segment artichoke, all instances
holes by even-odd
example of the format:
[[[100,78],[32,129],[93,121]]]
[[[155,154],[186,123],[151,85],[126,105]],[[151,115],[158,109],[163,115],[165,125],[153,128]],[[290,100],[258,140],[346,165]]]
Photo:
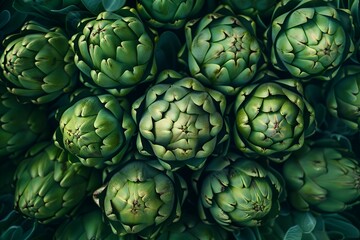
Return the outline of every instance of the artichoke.
[[[30,103],[24,104],[18,102],[16,97],[7,91],[4,87],[0,85],[0,120],[1,118],[0,127],[0,156],[14,156],[25,150],[34,143],[44,137],[48,134],[47,113],[43,108],[38,108],[34,105]],[[19,113],[21,113],[21,117],[19,117]]]
[[[198,206],[200,217],[207,224],[216,223],[228,231],[233,231],[238,230],[244,227],[253,227],[263,225],[276,218],[280,209],[280,194],[282,191],[282,187],[274,171],[270,168],[264,167],[255,161],[244,157],[234,152],[230,152],[225,156],[214,158],[203,170],[194,177],[199,198],[199,206]]]
[[[314,78],[324,80],[328,80],[334,76],[344,61],[350,57],[354,51],[354,45],[352,40],[353,30],[353,23],[349,9],[336,8],[331,5],[331,1],[313,0],[282,0],[274,10],[272,24],[267,30],[267,38],[269,49],[271,49],[271,62],[276,69],[290,73],[294,77],[306,80]]]
[[[125,7],[115,13],[107,12],[103,12],[94,17],[82,19],[78,27],[78,33],[73,36],[71,40],[71,44],[75,53],[75,63],[82,73],[82,80],[86,86],[102,88],[117,96],[123,96],[127,94],[139,84],[152,80],[156,72],[156,66],[154,58],[154,38],[138,16],[135,10],[131,8]]]
[[[161,28],[178,29],[184,26],[188,19],[189,19],[196,15],[202,8],[204,6],[205,0],[185,0],[163,1],[137,0],[136,8],[138,11],[140,16],[151,26],[157,28]]]
[[[239,87],[244,85],[252,80],[261,62],[262,56],[260,45],[256,38],[255,33],[256,30],[255,23],[251,18],[244,15],[235,15],[228,7],[220,7],[213,13],[206,15],[199,19],[193,20],[188,22],[185,27],[186,44],[179,54],[187,59],[188,67],[192,76],[200,81],[205,85],[215,89],[226,95],[234,95],[239,91]]]
[[[136,235],[146,239],[152,239],[167,225],[178,220],[181,214],[181,206],[187,195],[187,187],[185,182],[180,176],[170,171],[166,171],[155,161],[138,156],[130,156],[131,160],[117,171],[103,187],[98,189],[94,194],[95,200],[103,210],[106,219],[109,223],[114,233],[119,236],[131,236]]]
[[[315,126],[315,114],[313,108],[305,99],[303,93],[303,88],[301,82],[291,79],[277,79],[276,77],[266,73],[257,83],[247,85],[241,89],[235,101],[234,108],[235,113],[234,134],[234,142],[237,148],[243,152],[254,156],[259,155],[265,156],[274,161],[280,162],[286,160],[291,153],[301,148],[304,143],[305,137],[313,133]]]
[[[125,153],[128,149],[136,127],[134,122],[131,117],[128,102],[124,99],[118,99],[110,94],[101,94],[82,98],[75,102],[62,113],[60,117],[59,126],[54,135],[55,142],[58,147],[65,149],[76,156],[85,166],[99,168],[103,168],[108,165],[113,165],[119,163]]]
[[[157,80],[157,84],[149,88],[145,94],[134,102],[132,106],[132,115],[139,128],[136,145],[139,153],[149,156],[156,156],[165,168],[175,170],[184,166],[188,166],[192,169],[197,169],[202,167],[209,156],[213,154],[220,154],[225,151],[228,144],[229,136],[229,131],[227,122],[224,116],[225,112],[226,102],[224,95],[217,91],[205,88],[202,84],[192,77],[187,77],[179,73],[169,70],[161,73]]]
[[[66,152],[58,148],[54,144],[47,142],[40,142],[30,148],[24,160],[20,162],[14,175],[15,183],[15,209],[30,218],[36,219],[38,222],[45,223],[53,222],[69,214],[89,195],[101,184],[101,175],[93,169],[84,167],[81,163],[71,163],[73,156]]]
[[[0,62],[3,74],[6,79],[5,83],[10,91],[25,101],[30,101],[37,104],[47,103],[54,100],[64,93],[69,92],[73,90],[78,80],[77,70],[73,60],[74,54],[68,42],[69,40],[62,29],[55,27],[50,29],[31,20],[25,24],[19,33],[8,36],[4,41],[5,49],[1,57]]]
[[[29,239],[34,240],[38,240],[49,239],[49,236],[53,235],[54,230],[51,226],[40,224],[32,219],[26,219],[18,212],[13,208],[13,202],[14,196],[11,194],[4,194],[0,196],[0,240],[25,240]]]
[[[283,166],[283,175],[286,181],[289,197],[289,201],[297,210],[306,211],[312,210],[318,212],[323,212],[327,213],[340,212],[350,208],[354,205],[360,203],[360,170],[359,161],[350,150],[342,146],[334,139],[323,138],[320,140],[309,142],[293,155]]]
[[[327,104],[327,108],[332,116],[338,119],[350,128],[355,132],[360,131],[360,95],[359,91],[360,85],[360,65],[348,65],[342,67],[337,75],[331,81],[328,88],[326,100]]]

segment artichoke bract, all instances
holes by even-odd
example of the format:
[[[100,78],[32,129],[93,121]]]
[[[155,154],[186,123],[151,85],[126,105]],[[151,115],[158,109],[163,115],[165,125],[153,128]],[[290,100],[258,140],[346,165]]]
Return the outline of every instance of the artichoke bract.
[[[360,130],[360,95],[359,91],[360,87],[360,65],[348,65],[342,67],[339,71],[337,75],[331,80],[330,85],[327,92],[326,100],[327,104],[327,108],[331,115],[341,120],[345,124],[349,127],[356,132]]]
[[[123,96],[127,94],[139,84],[152,80],[156,72],[156,66],[154,58],[154,37],[140,19],[134,9],[125,7],[115,13],[107,12],[103,12],[94,17],[83,19],[78,26],[79,33],[75,34],[71,40],[71,44],[75,52],[75,63],[82,73],[82,80],[86,86],[103,88],[112,94],[118,96]]]
[[[154,164],[148,162],[154,162],[153,160],[145,159],[140,157],[126,164],[119,169],[102,188],[99,188],[94,194],[94,199],[103,210],[105,216],[111,227],[113,232],[119,236],[132,236],[136,235],[146,239],[153,239],[164,226],[178,220],[181,214],[181,207],[187,195],[187,186],[184,180],[180,176],[173,172],[164,170],[156,160]]]
[[[192,169],[197,169],[202,167],[209,156],[213,154],[220,154],[224,150],[225,152],[229,139],[229,130],[225,115],[226,100],[224,95],[214,90],[205,88],[200,82],[191,77],[187,77],[179,73],[169,70],[161,73],[157,80],[157,84],[149,88],[145,94],[134,102],[132,106],[132,116],[139,128],[136,143],[138,151],[142,154],[149,156],[156,156],[165,168],[175,170],[184,166],[187,166]]]
[[[284,0],[274,9],[272,24],[267,30],[267,39],[269,47],[271,50],[271,61],[274,67],[279,70],[288,72],[294,77],[306,80],[314,78],[325,80],[329,80],[337,71],[344,61],[350,57],[354,51],[354,45],[352,40],[353,28],[353,23],[349,9],[336,8],[331,5],[331,1],[311,0]]]
[[[151,26],[155,28],[179,29],[184,26],[188,19],[194,17],[197,13],[201,11],[202,7],[204,6],[205,0],[185,0],[163,1],[137,0],[136,8],[138,11],[140,16]]]
[[[73,60],[74,54],[69,44],[69,40],[62,29],[55,27],[50,29],[31,20],[25,24],[19,33],[8,36],[4,41],[5,49],[0,60],[0,65],[3,71],[4,78],[6,79],[5,84],[11,92],[26,102],[32,102],[38,104],[47,103],[54,100],[63,94],[73,90],[78,80],[78,71]]]
[[[301,82],[293,79],[278,79],[274,76],[269,75],[271,80],[254,83],[243,87],[237,96],[234,106],[235,121],[233,134],[235,146],[241,151],[247,154],[254,156],[258,155],[265,156],[274,161],[278,162],[285,161],[291,153],[299,149],[303,146],[305,137],[311,135],[315,129],[315,113],[313,108],[305,99],[303,93],[303,88]]]
[[[255,23],[251,18],[244,15],[236,15],[228,8],[224,7],[220,7],[213,13],[211,13],[199,19],[189,21],[185,26],[186,43],[179,54],[185,58],[190,72],[192,76],[200,81],[205,85],[220,91],[226,95],[234,95],[239,91],[239,87],[244,85],[252,80],[261,62],[262,56],[260,45],[256,38],[255,33],[256,30]]]
[[[234,152],[230,152],[225,156],[214,158],[201,172],[197,180],[197,185],[199,200],[198,208],[201,219],[206,223],[216,223],[228,231],[238,230],[244,227],[253,227],[263,225],[276,218],[280,209],[280,203],[279,199],[282,187],[276,176],[270,168],[264,167],[252,159],[246,158]]]
[[[27,239],[46,239],[54,233],[51,227],[44,224],[39,224],[33,219],[23,218],[25,217],[14,209],[13,200],[14,196],[11,194],[2,194],[0,197],[0,217],[1,215],[0,224],[0,240]]]
[[[76,156],[85,166],[99,168],[103,168],[108,165],[113,165],[119,163],[129,147],[132,138],[135,132],[136,126],[130,114],[130,107],[128,103],[125,99],[119,99],[110,94],[101,94],[82,98],[74,103],[63,112],[60,117],[59,126],[54,135],[56,145],[68,151]]]
[[[38,140],[47,135],[48,127],[47,120],[47,114],[45,110],[41,108],[37,108],[34,104],[28,103],[25,104],[18,102],[16,96],[8,92],[4,87],[0,85],[0,120],[1,118],[0,127],[0,156],[14,156],[23,151],[24,151]],[[21,117],[18,116],[21,112]]]
[[[336,140],[324,138],[317,141],[309,142],[301,149],[294,154],[283,166],[283,175],[287,185],[289,202],[297,209],[303,211],[307,211],[312,210],[318,212],[328,213],[341,212],[352,207],[354,205],[360,203],[360,170],[359,161],[352,152],[344,147],[340,146]]]
[[[47,223],[55,221],[69,214],[88,196],[101,184],[101,174],[94,169],[85,167],[80,163],[71,163],[72,155],[65,151],[48,142],[41,142],[31,147],[26,156],[18,166],[14,176],[15,182],[15,208],[24,215],[37,220],[42,223]]]

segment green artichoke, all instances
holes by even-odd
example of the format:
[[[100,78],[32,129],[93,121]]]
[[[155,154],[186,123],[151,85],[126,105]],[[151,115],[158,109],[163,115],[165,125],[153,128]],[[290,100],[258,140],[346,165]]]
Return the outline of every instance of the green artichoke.
[[[4,194],[0,196],[0,240],[42,240],[49,239],[49,237],[53,235],[54,229],[50,226],[44,224],[40,224],[32,219],[28,219],[24,218],[21,214],[14,209],[13,204],[14,196],[11,194]]]
[[[270,80],[265,80],[266,74],[259,82],[243,87],[237,96],[234,106],[235,117],[234,130],[234,143],[240,151],[253,156],[259,155],[266,156],[270,159],[279,162],[286,160],[291,153],[301,148],[304,143],[305,137],[313,133],[315,126],[315,113],[313,109],[304,97],[302,83],[293,79],[278,79],[270,74]]]
[[[289,159],[285,163],[283,167],[283,175],[287,185],[290,203],[297,209],[303,211],[313,210],[317,212],[339,212],[350,208],[354,205],[360,203],[360,170],[359,161],[350,150],[343,147],[334,139],[323,138],[320,140],[307,143]]]
[[[194,17],[197,13],[201,11],[202,7],[204,6],[205,0],[184,0],[162,1],[137,0],[136,8],[138,11],[140,16],[151,26],[157,28],[161,28],[178,29],[184,26],[188,19]]]
[[[151,156],[155,155],[166,169],[171,169],[175,170],[186,165],[192,169],[197,169],[202,167],[209,156],[213,154],[219,154],[227,148],[229,137],[229,131],[227,122],[224,116],[226,104],[226,98],[219,92],[205,88],[202,84],[192,77],[187,77],[176,72],[170,70],[168,71],[163,71],[159,76],[155,85],[149,88],[145,94],[134,102],[132,106],[132,115],[139,128],[136,145],[138,150],[141,154]]]
[[[82,80],[86,86],[102,88],[117,96],[123,96],[127,94],[139,84],[152,80],[156,72],[156,66],[154,58],[154,38],[138,16],[135,10],[131,8],[125,7],[115,13],[107,12],[103,12],[94,17],[83,19],[80,23],[78,27],[79,32],[72,37],[71,44],[75,53],[75,63],[82,73]]]
[[[111,227],[113,232],[119,236],[137,235],[145,239],[152,239],[168,224],[178,220],[181,214],[181,206],[187,195],[187,187],[185,182],[180,176],[170,171],[166,171],[161,167],[157,161],[153,161],[142,157],[138,158],[132,157],[130,162],[121,167],[110,179],[105,186],[99,189],[95,193],[95,200],[103,210],[105,216]]]
[[[349,127],[355,132],[360,131],[360,69],[360,65],[348,65],[342,67],[336,76],[331,81],[327,90],[327,98],[326,96],[327,108],[331,115],[340,120]]]
[[[351,56],[354,51],[354,45],[352,40],[353,30],[353,23],[349,9],[336,8],[331,5],[331,1],[313,0],[282,0],[274,10],[272,24],[267,30],[267,38],[269,49],[271,49],[271,62],[276,69],[290,73],[294,77],[306,80],[314,78],[328,80],[334,76],[343,62]]]
[[[270,168],[264,167],[252,159],[251,160],[231,151],[227,156],[214,158],[198,175],[201,176],[195,177],[196,181],[199,198],[199,204],[198,206],[200,217],[205,223],[216,223],[228,231],[233,231],[238,230],[244,227],[253,227],[263,225],[276,218],[280,209],[279,199],[282,187],[275,174]]]
[[[20,162],[14,175],[15,183],[15,209],[28,217],[33,218],[42,223],[49,223],[64,217],[69,214],[89,195],[101,184],[101,174],[93,169],[84,167],[81,163],[71,163],[73,156],[67,152],[57,148],[54,144],[47,142],[41,142],[30,148],[24,160]]]
[[[73,61],[74,54],[68,42],[69,40],[62,29],[54,27],[50,29],[31,20],[25,24],[19,33],[8,36],[4,41],[5,49],[1,57],[0,62],[3,74],[6,79],[5,83],[10,91],[14,94],[18,96],[24,101],[29,101],[39,104],[47,103],[54,100],[64,93],[69,92],[73,90],[78,80],[78,71]]]
[[[0,120],[1,118],[0,127],[0,156],[14,156],[25,150],[34,143],[44,137],[48,134],[47,113],[43,108],[38,108],[34,105],[30,103],[23,104],[17,101],[16,97],[7,91],[4,87],[0,85]],[[19,117],[19,113],[21,113],[21,117]]]
[[[235,15],[228,7],[220,7],[213,13],[206,15],[199,19],[193,20],[188,22],[185,27],[186,44],[179,54],[185,58],[190,72],[192,76],[200,81],[205,85],[215,89],[226,95],[234,95],[239,91],[239,87],[244,85],[252,80],[261,63],[262,55],[260,45],[256,38],[255,33],[256,30],[255,23],[251,18],[244,15]]]
[[[60,117],[59,126],[54,135],[54,139],[57,146],[67,150],[76,156],[85,166],[98,168],[102,168],[108,165],[113,165],[119,163],[129,147],[132,138],[135,133],[136,126],[131,116],[128,102],[124,99],[118,99],[110,94],[103,94],[101,95],[95,95],[82,98],[74,103],[63,112]]]

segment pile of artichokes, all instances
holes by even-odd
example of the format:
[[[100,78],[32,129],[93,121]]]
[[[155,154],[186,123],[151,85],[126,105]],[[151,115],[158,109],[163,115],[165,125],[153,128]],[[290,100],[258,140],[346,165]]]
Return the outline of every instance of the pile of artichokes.
[[[0,240],[131,240],[140,239],[163,240],[187,239],[214,240],[340,240],[360,239],[360,63],[360,0],[242,0],[175,0],[171,1],[125,0],[0,0],[0,187]]]

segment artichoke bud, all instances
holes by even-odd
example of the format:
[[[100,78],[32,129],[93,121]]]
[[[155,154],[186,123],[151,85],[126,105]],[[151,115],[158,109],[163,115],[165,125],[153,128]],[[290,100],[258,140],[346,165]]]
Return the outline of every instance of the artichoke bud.
[[[200,81],[205,85],[215,89],[226,95],[234,95],[239,91],[239,87],[245,85],[253,79],[258,69],[263,62],[263,56],[259,42],[256,37],[256,28],[255,23],[250,17],[243,15],[235,15],[227,6],[221,6],[214,12],[206,15],[198,19],[190,21],[185,25],[185,29],[186,43],[179,54],[182,58],[187,58],[187,66],[192,76]]]
[[[153,239],[159,232],[163,228],[174,221],[178,221],[181,215],[181,207],[187,195],[187,185],[180,175],[166,170],[159,165],[158,167],[148,163],[147,159],[130,161],[121,167],[110,179],[106,184],[94,193],[94,200],[101,208],[105,216],[106,221],[109,222],[113,232],[119,236],[131,236],[136,235],[146,239]]]
[[[2,69],[4,77],[4,81],[9,91],[16,95],[24,102],[32,102],[36,104],[42,104],[50,102],[56,99],[63,94],[70,92],[74,89],[78,81],[78,71],[73,60],[74,54],[69,44],[69,39],[61,29],[56,27],[52,28],[48,28],[33,21],[29,21],[23,27],[19,33],[8,36],[4,41],[5,49],[0,59],[0,65]]]
[[[51,143],[41,142],[30,148],[24,160],[20,162],[14,175],[15,185],[15,208],[24,215],[37,220],[42,223],[47,223],[56,221],[71,213],[85,198],[101,184],[101,174],[94,169],[84,167],[81,163],[72,163],[68,160],[72,156],[63,150],[58,148]]]
[[[293,155],[283,166],[283,175],[286,181],[288,190],[290,203],[297,209],[303,211],[307,211],[312,210],[316,212],[329,213],[341,212],[352,207],[360,202],[360,169],[359,162],[352,151],[340,145],[337,140],[324,138],[320,141],[313,141],[309,142]]]
[[[309,136],[315,131],[315,113],[313,108],[307,101],[304,96],[302,84],[298,81],[293,79],[279,79],[275,78],[271,80],[271,75],[263,75],[269,80],[262,82],[260,78],[256,83],[248,85],[242,88],[237,96],[234,106],[235,119],[234,128],[234,142],[237,148],[241,151],[252,156],[265,156],[276,162],[280,162],[284,161],[295,151],[301,148],[304,143],[305,137]]]
[[[75,34],[71,39],[71,45],[75,53],[75,61],[76,65],[80,70],[83,76],[81,79],[86,86],[91,87],[99,87],[104,89],[114,95],[119,96],[124,96],[128,94],[138,85],[152,80],[157,70],[154,58],[154,42],[155,36],[143,23],[137,14],[135,9],[124,7],[115,13],[107,12],[103,12],[94,17],[84,19],[80,22],[78,27],[79,33]]]
[[[360,93],[355,89],[359,89],[360,83],[360,65],[359,64],[355,65],[347,65],[342,67],[339,71],[337,75],[330,81],[328,89],[326,98],[327,108],[332,116],[338,119],[352,130],[352,132],[358,132],[360,129]]]
[[[202,10],[203,5],[204,7],[205,0],[189,0],[161,1],[157,1],[137,0],[136,8],[138,11],[140,16],[151,26],[155,28],[178,29],[184,26],[188,19],[193,17]]]
[[[217,155],[227,151],[229,136],[229,131],[227,122],[224,117],[225,113],[226,101],[225,97],[219,92],[206,88],[199,82],[195,79],[167,69],[160,74],[155,85],[149,88],[145,94],[134,102],[132,106],[132,117],[139,127],[139,131],[137,137],[136,146],[140,153],[149,156],[156,156],[165,168],[175,170],[187,165],[190,169],[197,169],[203,166],[207,158],[211,155]]]
[[[313,79],[330,80],[337,72],[342,65],[353,53],[355,49],[353,41],[354,27],[350,11],[348,9],[338,8],[332,5],[332,1],[293,0],[291,1],[284,1],[275,8],[272,19],[272,23],[267,30],[266,34],[271,57],[271,62],[276,69],[290,73],[294,77],[304,80]]]
[[[204,222],[209,224],[216,223],[228,231],[233,231],[238,230],[244,227],[252,227],[261,226],[268,223],[277,217],[280,209],[280,201],[279,197],[282,192],[282,186],[271,168],[263,166],[253,160],[250,160],[234,152],[230,152],[225,156],[219,157],[211,159],[209,166],[203,169],[197,182],[197,187],[199,191],[199,195],[198,208],[200,217]]]
[[[130,114],[128,102],[124,99],[119,99],[110,94],[102,94],[85,97],[75,102],[62,113],[59,122],[59,126],[54,135],[54,140],[57,145],[73,154],[79,159],[81,163],[88,167],[103,168],[108,165],[113,165],[119,163],[130,146],[131,140],[135,132],[136,126]]]
[[[42,107],[38,107],[31,103],[24,104],[19,102],[15,96],[7,91],[4,87],[0,85],[0,117],[1,121],[0,126],[0,156],[5,156],[14,157],[20,153],[27,150],[27,148],[36,142],[48,136],[47,112]]]

